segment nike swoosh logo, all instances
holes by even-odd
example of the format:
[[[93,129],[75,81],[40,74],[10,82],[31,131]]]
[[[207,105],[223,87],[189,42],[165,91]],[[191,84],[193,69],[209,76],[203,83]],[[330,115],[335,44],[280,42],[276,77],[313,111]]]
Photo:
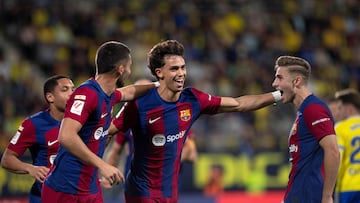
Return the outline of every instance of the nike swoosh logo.
[[[103,117],[107,116],[108,113],[103,113],[105,114],[101,114],[101,118],[105,118]]]
[[[58,142],[58,140],[53,140],[55,141],[50,142],[52,141],[48,141],[48,144],[47,142],[48,146],[51,146]]]
[[[156,117],[158,118],[152,119],[150,117],[149,121],[149,124],[152,124],[159,120],[161,117]]]

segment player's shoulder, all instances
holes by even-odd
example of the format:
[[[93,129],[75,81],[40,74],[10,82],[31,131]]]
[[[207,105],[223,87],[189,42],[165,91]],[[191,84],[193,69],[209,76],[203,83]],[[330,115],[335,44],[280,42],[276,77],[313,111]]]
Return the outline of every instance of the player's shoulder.
[[[145,100],[149,98],[147,97],[154,97],[154,95],[158,94],[157,89],[158,88],[151,88],[151,89],[146,92],[146,93],[138,97],[137,100],[141,99],[145,99]]]
[[[35,122],[39,120],[47,120],[50,115],[49,112],[49,110],[43,110],[45,111],[40,111],[33,114],[24,119],[24,121],[28,121]]]
[[[202,92],[192,87],[188,87],[184,88],[181,92],[179,101],[185,101],[192,100],[192,98],[197,98],[198,95],[202,95]]]
[[[152,88],[144,94],[138,97],[134,100],[128,101],[127,103],[131,104],[128,106],[133,106],[135,104],[145,104],[154,103],[158,102],[160,97],[158,91],[157,93],[157,88]]]
[[[300,108],[301,109],[304,111],[311,111],[318,112],[329,111],[329,110],[326,103],[319,98],[314,95],[310,95],[310,96],[306,98]]]
[[[27,117],[26,119],[29,119],[41,117],[44,115],[44,111],[41,111],[37,112]]]
[[[346,129],[347,123],[345,120],[341,120],[341,121],[336,122],[334,126],[334,128],[338,134],[339,133],[342,132],[344,129],[345,127]]]
[[[319,105],[326,106],[325,102],[320,99],[320,98],[313,94],[312,94],[307,97],[305,99],[303,103],[304,106]]]
[[[73,92],[72,96],[74,100],[92,101],[97,101],[98,95],[99,95],[98,91],[95,90],[97,89],[90,88],[92,87],[85,85],[83,85],[79,87]]]
[[[360,124],[360,116],[356,115],[358,116],[354,116],[350,117],[347,119],[345,121],[351,124]]]
[[[44,120],[47,120],[44,117],[44,112],[41,112],[41,111],[27,117],[22,120],[18,130],[21,131],[25,130],[29,130],[34,129],[42,125]]]
[[[102,92],[104,92],[103,91],[100,85],[94,79],[90,79],[86,81],[79,85],[79,87],[75,89],[74,93],[78,92],[88,94],[98,94]]]
[[[199,94],[203,93],[202,91],[196,88],[192,87],[186,87],[182,90],[181,94],[186,95],[192,95],[197,94],[201,93]]]

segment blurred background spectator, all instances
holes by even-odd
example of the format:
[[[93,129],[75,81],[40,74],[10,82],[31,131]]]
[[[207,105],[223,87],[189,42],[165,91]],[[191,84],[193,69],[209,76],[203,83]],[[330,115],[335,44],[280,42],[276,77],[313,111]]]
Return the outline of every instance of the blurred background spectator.
[[[189,0],[153,1],[141,0],[122,1],[104,0],[54,0],[50,1],[44,0],[0,0],[0,98],[0,144],[2,150],[24,117],[43,108],[44,104],[40,82],[50,75],[57,74],[68,74],[77,85],[89,77],[94,65],[93,59],[97,46],[103,42],[111,39],[124,42],[132,49],[133,61],[133,72],[127,83],[129,84],[140,78],[151,77],[146,65],[146,54],[154,44],[164,39],[177,39],[185,45],[188,74],[187,84],[214,94],[226,96],[236,96],[246,94],[255,94],[274,90],[271,86],[274,76],[273,66],[276,57],[284,54],[301,56],[311,63],[313,69],[312,88],[317,95],[324,98],[331,97],[336,90],[350,87],[358,89],[360,81],[360,14],[358,10],[360,2],[355,0],[302,1],[290,0],[275,0],[271,1],[259,0],[207,0],[195,1]],[[287,136],[295,112],[291,105],[284,108],[269,107],[252,113],[219,115],[210,118],[204,117],[197,122],[193,128],[199,153],[216,153],[223,152],[246,156],[250,159],[262,152],[283,152],[282,162],[287,163]]]
[[[224,189],[223,182],[223,173],[224,173],[223,169],[221,165],[212,165],[209,174],[209,179],[205,186],[203,191],[204,195],[209,196],[216,196],[222,193],[223,193]]]

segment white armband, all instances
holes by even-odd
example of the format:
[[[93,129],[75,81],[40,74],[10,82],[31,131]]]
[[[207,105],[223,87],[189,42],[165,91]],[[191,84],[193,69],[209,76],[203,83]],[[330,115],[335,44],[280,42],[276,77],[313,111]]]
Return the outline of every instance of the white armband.
[[[159,81],[155,81],[157,82],[154,82],[155,87],[159,87],[160,86],[160,82]]]
[[[278,90],[273,92],[272,93],[272,94],[274,98],[275,102],[277,102],[281,100],[282,96],[280,91]]]

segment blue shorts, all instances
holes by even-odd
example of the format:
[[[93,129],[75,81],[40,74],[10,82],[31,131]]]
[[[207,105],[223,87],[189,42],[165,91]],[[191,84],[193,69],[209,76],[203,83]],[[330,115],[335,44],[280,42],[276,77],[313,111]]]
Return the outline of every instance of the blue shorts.
[[[35,195],[30,193],[29,198],[29,203],[42,203],[41,196]]]
[[[360,191],[354,191],[352,192],[342,192],[338,193],[337,200],[338,198],[339,203],[341,203],[360,202]]]

